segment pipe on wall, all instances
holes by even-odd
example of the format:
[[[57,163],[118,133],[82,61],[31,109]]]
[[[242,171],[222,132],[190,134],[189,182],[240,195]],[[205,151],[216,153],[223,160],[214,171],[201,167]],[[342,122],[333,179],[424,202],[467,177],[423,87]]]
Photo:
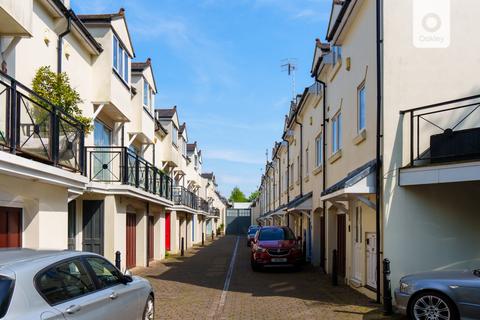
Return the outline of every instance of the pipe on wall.
[[[300,159],[299,168],[300,188],[300,196],[303,196],[303,151],[304,153],[303,146],[303,124],[297,120],[298,118],[298,111],[297,114],[295,116],[295,123],[299,125],[300,127]]]
[[[70,12],[69,13],[67,17],[67,29],[58,36],[57,49],[57,72],[59,75],[62,71],[62,64],[63,44],[63,38],[71,32],[71,24],[72,20]]]

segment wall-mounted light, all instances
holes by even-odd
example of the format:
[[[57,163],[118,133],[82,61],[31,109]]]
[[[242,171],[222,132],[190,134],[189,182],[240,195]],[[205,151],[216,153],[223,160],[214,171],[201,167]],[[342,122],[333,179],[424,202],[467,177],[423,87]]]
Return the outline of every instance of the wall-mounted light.
[[[351,57],[347,57],[346,60],[346,70],[349,71],[350,71],[351,67]]]

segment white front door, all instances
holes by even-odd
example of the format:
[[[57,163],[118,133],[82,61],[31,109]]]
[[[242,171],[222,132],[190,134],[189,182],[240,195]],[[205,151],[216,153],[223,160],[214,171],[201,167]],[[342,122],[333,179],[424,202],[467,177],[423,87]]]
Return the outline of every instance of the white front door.
[[[362,207],[356,207],[355,214],[353,241],[353,278],[361,284],[363,284],[364,279],[362,276],[362,246],[363,242],[362,227]]]
[[[376,245],[376,233],[367,233],[366,238],[367,243],[366,244],[367,257],[366,255],[367,263],[366,262],[367,267],[367,285],[375,290],[377,288],[376,273],[376,254],[377,250]]]

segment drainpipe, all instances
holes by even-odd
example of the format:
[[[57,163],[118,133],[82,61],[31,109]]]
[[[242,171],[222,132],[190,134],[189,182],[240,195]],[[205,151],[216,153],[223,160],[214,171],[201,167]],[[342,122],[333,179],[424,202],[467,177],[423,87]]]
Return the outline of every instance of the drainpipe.
[[[316,81],[322,85],[323,89],[323,104],[322,135],[322,191],[326,191],[326,174],[327,170],[326,165],[326,123],[327,123],[326,116],[326,100],[327,84],[321,80],[316,78]],[[324,218],[325,223],[322,230],[325,240],[326,238],[326,214],[327,216],[326,208],[326,202],[324,199],[322,202]],[[324,255],[322,264],[324,268],[324,272],[326,269],[325,261],[326,249],[326,245],[322,244],[324,247]]]
[[[377,249],[376,266],[376,278],[377,284],[376,297],[377,303],[381,302],[380,284],[381,278],[381,256],[383,253],[381,249],[381,189],[381,170],[382,166],[381,143],[381,139],[383,138],[381,125],[382,119],[382,79],[382,51],[381,53],[383,42],[382,29],[382,15],[381,11],[382,7],[382,0],[376,0],[376,75],[377,89],[376,136],[376,245]]]
[[[147,268],[149,266],[149,262],[151,257],[149,256],[150,250],[150,238],[149,229],[150,219],[149,221],[150,213],[150,206],[149,202],[146,203],[147,225],[146,231],[147,249],[147,260],[146,264]]]
[[[300,196],[303,196],[303,124],[299,122],[298,122],[297,118],[298,116],[298,112],[295,116],[295,123],[299,125],[300,127],[300,161],[299,165],[300,177]]]
[[[57,72],[59,75],[62,71],[62,62],[63,42],[63,38],[71,32],[71,13],[72,12],[68,11],[67,22],[67,28],[64,32],[60,34],[58,38],[57,51]]]

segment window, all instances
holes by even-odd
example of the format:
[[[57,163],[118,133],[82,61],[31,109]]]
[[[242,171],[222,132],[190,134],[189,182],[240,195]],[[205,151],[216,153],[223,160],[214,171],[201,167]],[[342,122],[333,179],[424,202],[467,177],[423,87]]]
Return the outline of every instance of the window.
[[[152,89],[146,80],[145,78],[143,81],[144,82],[143,95],[143,103],[146,108],[149,111],[147,112],[153,113],[153,107],[154,103],[153,98],[153,91]]]
[[[40,293],[49,304],[52,305],[58,304],[92,292],[96,289],[94,284],[80,260],[72,260],[57,265],[40,274],[36,279],[37,288]]]
[[[333,61],[333,65],[335,65],[339,62],[341,61],[342,55],[342,47],[340,46],[334,46],[332,47]]]
[[[341,114],[340,112],[336,114],[332,120],[332,153],[336,153],[337,152],[341,149],[342,133],[342,119]]]
[[[122,79],[127,83],[129,83],[129,66],[130,58],[126,50],[122,46],[117,38],[114,34],[113,39],[113,68]]]
[[[172,132],[172,142],[174,146],[177,146],[178,142],[178,130],[174,124],[171,126],[173,127]]]
[[[13,292],[14,286],[14,280],[5,276],[0,276],[0,318],[3,318],[7,312]]]
[[[300,156],[297,156],[297,180],[299,180],[301,175],[301,169]]]
[[[309,173],[309,148],[307,148],[305,152],[305,171],[307,177]]]
[[[99,282],[101,288],[105,288],[122,283],[122,276],[120,272],[109,262],[102,258],[92,257],[88,257],[86,260],[88,264],[92,269],[95,275]]]
[[[315,141],[316,155],[316,167],[320,167],[323,163],[323,136],[321,132],[317,137]]]
[[[365,84],[362,84],[360,88],[358,90],[358,98],[357,115],[358,119],[357,123],[359,132],[364,129],[365,129],[366,123],[366,99]]]
[[[294,163],[292,163],[290,167],[290,185],[293,185],[294,181]]]
[[[272,228],[260,229],[259,232],[258,240],[263,241],[287,240],[295,240],[295,236],[290,228],[284,227],[280,228]]]

